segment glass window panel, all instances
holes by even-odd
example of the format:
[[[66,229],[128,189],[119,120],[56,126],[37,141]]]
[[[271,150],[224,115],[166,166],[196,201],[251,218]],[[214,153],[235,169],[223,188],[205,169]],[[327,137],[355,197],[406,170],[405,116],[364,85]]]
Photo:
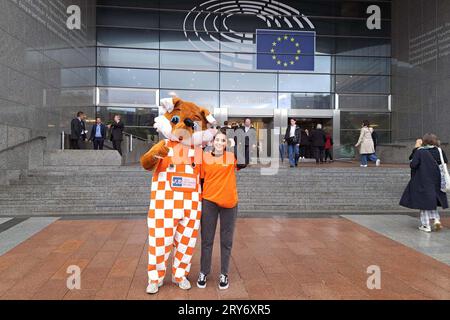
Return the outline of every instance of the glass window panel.
[[[133,29],[109,28],[98,27],[97,30],[97,42],[99,46],[124,47],[140,48],[149,49],[159,49],[159,40],[158,31],[151,30]]]
[[[223,72],[220,76],[220,82],[221,90],[226,90],[249,91],[253,90],[258,91],[277,91],[277,75],[274,73],[239,73]]]
[[[161,49],[185,50],[202,51],[219,51],[219,41],[220,37],[218,33],[212,33],[206,34],[206,32],[198,32],[198,36],[194,36],[187,32],[187,38],[184,32],[178,31],[174,31],[160,30],[161,44]]]
[[[391,57],[391,39],[361,38],[340,38],[336,42],[336,54],[340,55],[355,56],[382,56]]]
[[[177,71],[161,70],[161,87],[164,88],[191,89],[215,90],[219,90],[219,74],[216,72],[209,72],[187,71]]]
[[[285,109],[332,109],[331,94],[314,93],[278,93],[278,107]]]
[[[384,93],[388,94],[390,91],[390,77],[384,76],[368,76],[336,75],[336,92],[339,93]]]
[[[98,66],[110,66],[125,67],[152,68],[159,68],[159,56],[158,51],[154,50],[125,49],[117,48],[106,48],[98,47],[97,52],[97,56],[98,58],[97,62]]]
[[[331,75],[298,74],[284,74],[280,73],[279,78],[279,91],[298,92],[331,92]]]
[[[259,92],[258,93],[252,92],[220,92],[220,103],[222,108],[245,108],[262,109],[267,108],[272,109],[277,108],[277,93]]]
[[[390,70],[391,62],[389,58],[365,57],[344,57],[336,56],[336,73],[347,74],[365,74],[382,75],[386,75],[390,74]]]
[[[190,52],[186,51],[182,52],[176,51],[160,51],[161,55],[161,68],[185,69],[204,70],[219,70],[219,53],[203,52]]]
[[[172,90],[160,90],[160,97],[164,98],[176,96],[186,101],[191,101],[200,106],[208,109],[212,112],[214,108],[219,108],[219,91],[205,91],[183,90],[174,89]]]
[[[385,95],[351,95],[343,94],[339,96],[339,109],[343,110],[356,109],[381,110],[388,111],[388,106],[389,96]]]
[[[125,132],[135,135],[142,138],[157,141],[158,134],[153,127],[154,123],[154,118],[158,116],[158,108],[141,108],[107,107],[101,106],[97,108],[97,116],[101,117],[104,123],[109,123],[113,121],[115,115],[117,114],[121,115],[121,119],[124,123],[125,127]]]
[[[158,94],[157,90],[147,89],[136,89],[114,88],[99,88],[100,98],[100,104],[103,105],[126,106],[134,106],[136,105],[148,107],[157,107],[159,104],[158,98]]]
[[[136,87],[155,88],[159,88],[159,70],[130,69],[122,68],[98,68],[97,79],[98,85],[103,86],[128,87]]]
[[[390,113],[372,113],[364,112],[366,113],[350,112],[341,112],[341,130],[348,129],[360,131],[363,120],[368,120],[373,128],[377,130],[390,130]]]
[[[221,70],[226,71],[247,71],[266,72],[269,70],[261,69],[256,69],[256,62],[257,56],[256,54],[230,53],[223,53],[223,51],[220,55]],[[331,73],[331,62],[332,56],[315,55],[315,71],[298,71],[292,70],[286,71],[280,70],[280,72],[285,73]]]
[[[97,5],[114,6],[131,7],[152,8],[158,8],[159,6],[160,1],[158,0],[97,0]]]
[[[159,11],[131,9],[117,8],[97,7],[97,25],[125,27],[152,28],[159,28]]]
[[[196,11],[191,12],[187,11],[173,11],[165,10],[160,12],[160,29],[176,30],[199,31],[220,31],[220,27],[222,24],[221,18],[221,14],[217,14],[210,12],[202,11],[204,12]]]

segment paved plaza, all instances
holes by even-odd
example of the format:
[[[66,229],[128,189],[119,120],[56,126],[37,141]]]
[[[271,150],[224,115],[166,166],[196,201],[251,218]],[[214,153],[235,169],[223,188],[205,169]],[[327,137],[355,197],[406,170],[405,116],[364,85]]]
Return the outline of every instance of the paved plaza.
[[[210,299],[450,299],[450,229],[445,228],[438,233],[425,234],[417,230],[417,219],[406,215],[348,215],[324,217],[294,218],[278,216],[263,218],[238,218],[230,271],[230,286],[228,290],[219,291],[216,283],[219,273],[219,238],[216,239],[213,257],[213,270],[206,289],[198,289],[194,284],[199,270],[200,246],[198,242],[193,261],[190,278],[194,285],[190,291],[183,291],[171,284],[168,275],[165,284],[156,295],[146,295],[147,231],[145,217],[123,217],[119,218],[97,217],[65,217],[1,218],[0,223],[0,299]],[[67,269],[71,264],[81,268],[81,289],[68,290],[66,283],[68,276]],[[367,285],[367,267],[376,265],[381,269],[381,289],[368,290]],[[450,226],[450,218],[446,217],[442,219],[444,226]]]

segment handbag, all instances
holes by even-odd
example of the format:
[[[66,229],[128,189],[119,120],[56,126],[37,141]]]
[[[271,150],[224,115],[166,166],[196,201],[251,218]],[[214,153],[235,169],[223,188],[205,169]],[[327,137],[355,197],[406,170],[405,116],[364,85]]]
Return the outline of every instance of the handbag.
[[[439,165],[440,172],[441,176],[441,191],[446,193],[450,191],[450,176],[448,170],[447,164],[444,161],[443,154],[441,148],[438,148],[439,153],[440,157],[441,165]]]

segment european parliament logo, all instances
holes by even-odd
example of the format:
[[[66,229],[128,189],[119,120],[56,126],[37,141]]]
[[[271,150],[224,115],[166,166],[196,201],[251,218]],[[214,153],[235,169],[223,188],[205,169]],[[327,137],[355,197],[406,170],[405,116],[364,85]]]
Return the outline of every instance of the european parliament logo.
[[[314,71],[315,61],[314,57],[315,51],[315,42],[316,33],[313,31],[304,31],[257,29],[256,32],[257,54],[257,69],[284,70]]]

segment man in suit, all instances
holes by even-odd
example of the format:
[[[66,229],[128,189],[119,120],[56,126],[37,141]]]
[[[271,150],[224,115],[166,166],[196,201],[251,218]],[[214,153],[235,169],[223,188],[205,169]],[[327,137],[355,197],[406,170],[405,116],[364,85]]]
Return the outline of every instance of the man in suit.
[[[296,125],[296,119],[292,118],[291,120],[290,118],[290,124],[286,129],[284,140],[288,145],[288,155],[289,157],[290,167],[293,167],[298,165],[299,148],[301,137],[301,131],[300,127]]]
[[[108,125],[108,129],[111,129],[111,135],[110,140],[111,140],[113,144],[113,148],[118,151],[120,155],[122,155],[121,144],[122,144],[123,136],[123,132],[125,127],[121,119],[120,115],[114,115],[114,120],[112,124]]]
[[[250,158],[254,157],[256,153],[256,129],[252,126],[250,118],[245,118],[244,125],[236,129],[235,133],[236,139],[236,151],[238,164],[243,164],[248,165],[250,162]]]
[[[312,130],[310,140],[311,138],[311,144],[313,148],[316,161],[316,164],[323,164],[324,162],[324,150],[326,139],[326,135],[322,128],[322,124],[317,124],[317,125],[316,129]]]
[[[94,150],[103,150],[104,141],[106,138],[106,126],[102,123],[101,118],[97,117],[96,119],[96,123],[92,126],[90,138],[91,139],[88,140],[93,141],[93,146]]]
[[[70,140],[71,148],[74,149],[84,149],[84,141],[86,141],[87,135],[86,125],[85,122],[86,116],[83,112],[79,111],[76,118],[74,118],[71,122],[71,131]]]

